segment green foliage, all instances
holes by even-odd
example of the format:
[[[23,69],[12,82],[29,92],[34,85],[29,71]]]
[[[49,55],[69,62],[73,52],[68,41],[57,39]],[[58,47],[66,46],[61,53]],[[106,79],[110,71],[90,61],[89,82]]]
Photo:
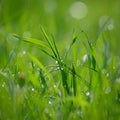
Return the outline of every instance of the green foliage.
[[[0,3],[0,120],[40,120],[79,120],[94,120],[92,119],[101,120],[119,120],[120,118],[120,59],[118,47],[119,43],[119,27],[120,29],[119,20],[119,0],[114,1],[110,0],[109,5],[107,0],[98,1],[98,0],[93,3],[90,1],[76,1],[39,0],[35,1],[31,0],[27,1],[23,0],[18,1],[12,0],[1,0]],[[80,19],[75,18],[71,15],[71,6],[76,3],[88,9],[87,15]],[[77,12],[72,11],[77,15]],[[76,8],[78,10],[77,5]]]

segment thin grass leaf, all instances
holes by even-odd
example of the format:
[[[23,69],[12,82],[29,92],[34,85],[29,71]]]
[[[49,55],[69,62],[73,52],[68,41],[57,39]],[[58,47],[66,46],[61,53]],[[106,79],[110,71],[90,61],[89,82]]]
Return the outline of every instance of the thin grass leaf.
[[[96,34],[96,36],[93,42],[94,46],[95,45],[99,37],[102,33],[102,32],[107,24],[110,20],[110,17],[108,17],[108,18],[104,23],[101,28],[100,27]]]
[[[29,58],[40,67],[43,71],[43,72],[48,73],[48,72],[44,66],[37,58],[32,55],[33,54],[28,53]]]
[[[57,58],[57,56],[53,46],[51,40],[50,40],[42,26],[41,25],[41,30],[43,34],[49,45],[55,57]]]
[[[8,81],[8,91],[12,100],[14,100],[14,83],[12,78],[11,77],[9,69],[7,71],[6,69],[7,76],[6,77]]]
[[[92,56],[92,62],[93,68],[95,71],[96,67],[96,61],[93,55]]]
[[[86,65],[82,66],[85,67],[96,72],[99,72],[97,70],[88,66],[84,66]]]
[[[48,48],[48,45],[44,42],[37,39],[31,38],[27,38],[23,37],[22,40],[26,42],[32,43],[36,45],[42,46]]]
[[[56,45],[55,42],[53,34],[52,36],[53,44],[55,48],[58,60],[60,60],[60,56]]]
[[[39,71],[40,75],[40,79],[43,86],[41,93],[44,94],[47,87],[47,85],[44,74],[43,74],[42,70]]]
[[[49,49],[48,45],[44,42],[37,39],[31,38],[21,37],[17,35],[15,35],[13,36],[25,42],[31,43],[37,45],[44,47],[47,47],[45,48]]]
[[[73,74],[72,75],[73,87],[74,96],[76,96],[76,79],[75,75],[76,73],[74,65],[72,63],[72,72]]]
[[[72,69],[70,67],[63,63],[63,66],[66,68],[67,72],[68,72],[72,74],[76,74],[74,75],[80,79],[82,78],[82,77],[76,73],[73,73]]]
[[[50,57],[54,59],[55,60],[57,59],[52,55],[50,54],[46,51],[42,49],[40,49],[40,50]]]
[[[75,37],[74,37],[68,48],[66,52],[65,51],[64,60],[66,58],[68,53],[73,45],[76,41],[77,40],[77,36]]]
[[[14,50],[12,50],[9,55],[6,65],[4,67],[5,69],[10,62],[13,57],[14,54],[15,56],[15,54]]]
[[[84,31],[82,31],[84,34],[87,40],[89,46],[91,50],[93,50],[92,45],[92,44],[89,39],[87,33]]]
[[[67,76],[67,72],[66,74],[65,70],[61,70],[62,80],[62,84],[68,95],[69,95],[69,89],[67,81],[68,77]]]

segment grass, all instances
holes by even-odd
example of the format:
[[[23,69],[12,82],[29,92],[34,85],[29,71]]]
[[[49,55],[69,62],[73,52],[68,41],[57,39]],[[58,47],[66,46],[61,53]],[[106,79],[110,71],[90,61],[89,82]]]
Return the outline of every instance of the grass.
[[[64,2],[64,4],[56,2],[56,3],[60,8],[53,13],[51,9],[45,12],[43,6],[47,4],[47,1],[26,2],[19,1],[18,3],[13,0],[10,1],[1,1],[0,22],[0,87],[0,120],[31,120],[35,119],[40,120],[72,120],[70,119],[79,120],[94,120],[92,119],[101,120],[120,120],[120,114],[120,60],[119,53],[114,52],[118,50],[117,46],[113,41],[119,38],[118,29],[119,31],[119,25],[112,31],[107,28],[111,20],[110,18],[105,21],[101,27],[97,27],[92,24],[96,24],[98,17],[94,18],[92,12],[89,13],[87,18],[84,18],[79,21],[74,19],[67,15],[69,13],[63,11],[68,9],[68,7],[75,1]],[[107,1],[104,3],[102,11],[108,13],[109,13],[109,8],[107,12],[104,8],[112,6],[113,11],[110,11],[112,17],[113,17],[116,24],[119,18],[116,17],[119,13],[112,14],[117,8],[117,2],[110,1],[110,5],[106,5]],[[102,13],[97,8],[98,2],[93,4],[89,2],[85,2],[89,9],[93,6],[100,17]],[[14,2],[17,7],[13,8],[12,5]],[[86,26],[88,22],[91,27]],[[48,4],[55,4],[53,1]],[[37,11],[40,10],[40,17]],[[31,9],[34,5],[35,9]],[[82,27],[79,29],[79,24]],[[30,12],[32,16],[29,16]],[[11,16],[8,14],[11,13]]]

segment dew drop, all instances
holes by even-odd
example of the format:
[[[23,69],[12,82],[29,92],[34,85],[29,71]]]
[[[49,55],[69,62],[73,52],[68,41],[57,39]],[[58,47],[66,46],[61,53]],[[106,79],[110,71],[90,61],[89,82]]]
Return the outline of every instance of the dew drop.
[[[106,94],[109,94],[111,91],[111,87],[107,87],[105,91]]]
[[[85,54],[82,59],[84,63],[85,62],[88,60],[88,54]]]
[[[60,67],[57,67],[57,70],[60,70]]]
[[[23,37],[29,37],[30,38],[31,37],[31,33],[28,31],[26,31],[23,33]]]
[[[56,84],[55,86],[54,84],[54,88],[57,88]]]
[[[3,82],[2,85],[3,89],[5,86],[5,82]]]
[[[52,105],[52,102],[51,101],[47,102],[51,105]]]
[[[58,64],[58,61],[55,61],[56,64]]]
[[[23,53],[24,56],[26,53],[25,49],[22,53]]]
[[[60,70],[64,70],[63,66],[62,68],[61,66]]]
[[[90,91],[86,92],[86,96],[90,96],[90,92],[88,92]]]
[[[102,72],[104,74],[106,74],[107,73],[106,69],[103,69]]]
[[[113,69],[115,69],[115,66],[113,66]]]
[[[32,88],[33,93],[34,92],[34,88]]]
[[[109,77],[109,73],[108,74],[107,72],[106,77]]]
[[[63,60],[60,61],[63,62]]]
[[[77,68],[80,64],[80,60],[77,60]]]

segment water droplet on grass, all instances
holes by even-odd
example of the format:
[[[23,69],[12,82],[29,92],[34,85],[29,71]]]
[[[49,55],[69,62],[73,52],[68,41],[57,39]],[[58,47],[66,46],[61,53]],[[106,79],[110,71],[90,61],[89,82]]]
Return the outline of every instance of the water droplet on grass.
[[[88,92],[90,91],[86,92],[86,96],[90,96],[90,92]]]
[[[120,84],[120,78],[117,78],[115,81],[115,82]]]
[[[88,60],[88,54],[85,54],[82,59],[84,63]]]
[[[54,84],[54,88],[57,88],[56,84],[55,86]]]
[[[63,63],[63,60],[61,60],[61,63]]]
[[[107,87],[105,91],[106,94],[109,94],[111,91],[111,87]]]
[[[5,82],[3,82],[2,85],[3,89],[5,86]]]
[[[62,68],[61,66],[60,70],[64,70],[63,66]]]
[[[56,64],[58,64],[58,61],[55,61]]]
[[[80,60],[77,60],[77,68],[80,64]]]
[[[115,66],[113,66],[113,69],[115,69]]]
[[[51,101],[47,102],[51,105],[52,105],[52,102]]]
[[[103,69],[102,72],[104,74],[106,74],[107,73],[106,69]]]
[[[34,92],[34,88],[32,88],[32,92]]]
[[[29,31],[25,31],[23,34],[23,37],[27,37],[30,38],[31,37],[31,33]]]
[[[26,54],[26,51],[24,50],[22,51],[18,54],[19,56],[20,57],[21,57]]]
[[[60,70],[60,67],[57,67],[57,70]]]
[[[69,11],[71,16],[76,19],[81,19],[85,17],[87,15],[88,11],[86,4],[82,2],[76,1],[78,2],[75,2],[71,5],[70,10],[71,11]]]
[[[23,52],[22,50],[22,54],[25,55],[26,53],[25,49]]]
[[[108,74],[107,72],[106,77],[109,77],[109,73]]]

